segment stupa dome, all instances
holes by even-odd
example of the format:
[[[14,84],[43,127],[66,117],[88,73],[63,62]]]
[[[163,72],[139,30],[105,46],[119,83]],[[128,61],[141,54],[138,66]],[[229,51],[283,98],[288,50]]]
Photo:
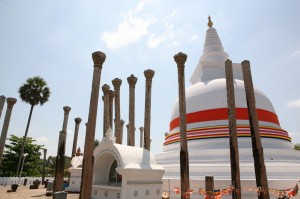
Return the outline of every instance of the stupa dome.
[[[206,32],[206,36],[203,53],[200,57],[199,61],[190,79],[191,86],[187,86],[185,91],[186,97],[186,112],[187,134],[189,162],[189,172],[192,190],[202,185],[205,176],[214,176],[215,182],[221,186],[226,186],[230,184],[231,175],[229,141],[227,94],[225,74],[225,62],[230,56],[225,52],[220,39],[215,28],[210,25]],[[281,188],[292,186],[298,179],[300,175],[298,167],[300,164],[300,153],[294,150],[288,132],[281,128],[278,117],[270,100],[261,90],[254,86],[256,107],[259,123],[259,129],[263,150],[268,179],[272,184],[273,188]],[[237,133],[238,138],[240,174],[243,182],[243,186],[255,186],[255,175],[253,163],[253,158],[251,136],[248,116],[248,112],[241,63],[233,63],[234,92],[235,96]],[[170,121],[170,129],[165,135],[165,140],[163,148],[163,152],[156,155],[157,162],[165,168],[164,185],[166,190],[171,185],[178,186],[180,182],[180,135],[179,106],[178,98],[173,106]]]

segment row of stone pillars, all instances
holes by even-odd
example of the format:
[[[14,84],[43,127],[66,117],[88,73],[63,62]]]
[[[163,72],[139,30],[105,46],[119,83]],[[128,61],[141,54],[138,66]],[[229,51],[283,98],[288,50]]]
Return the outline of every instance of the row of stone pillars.
[[[70,110],[71,112],[71,107],[67,106],[63,106],[64,114],[62,130],[59,133],[58,145],[57,152],[55,170],[54,192],[55,198],[59,192],[63,191],[64,177],[65,156],[66,139],[67,133],[67,128],[69,116]],[[76,118],[75,119],[75,127],[73,143],[71,156],[69,157],[73,158],[75,156],[76,152],[77,143],[79,128],[79,126],[82,120],[82,119],[78,117]],[[45,148],[44,153],[44,165],[45,163],[46,154],[47,150]],[[44,174],[43,177],[42,182],[44,178]],[[44,167],[43,165],[43,169],[44,171]]]
[[[116,78],[111,81],[114,87],[114,91],[110,90],[110,86],[106,84],[102,85],[103,97],[103,131],[103,137],[105,137],[105,134],[109,128],[113,128],[113,101],[115,102],[114,105],[115,107],[114,132],[116,139],[116,143],[122,144],[123,134],[123,130],[124,120],[121,120],[120,115],[120,88],[122,83],[122,79]],[[145,79],[146,77],[145,108],[144,127],[140,127],[143,129],[140,134],[140,147],[150,150],[150,141],[151,143],[150,135],[151,113],[151,97],[152,79],[155,73],[153,70],[149,69],[144,71]],[[136,131],[135,123],[135,86],[138,79],[133,74],[126,79],[129,85],[129,122],[127,126],[127,146],[135,146],[135,129]]]
[[[80,199],[91,199],[93,164],[93,144],[95,137],[95,129],[97,113],[100,84],[102,67],[107,55],[103,53],[99,51],[92,53],[94,63],[94,69],[90,102],[89,115],[86,133],[84,152],[82,176],[80,194]],[[120,88],[122,84],[122,80],[118,78],[111,80],[114,87],[114,91],[110,90],[109,85],[105,84],[102,86],[104,107],[103,108],[103,138],[109,128],[113,128],[113,122],[114,120],[114,132],[117,144],[122,144],[124,120],[120,119]],[[152,79],[154,75],[154,71],[149,69],[144,71],[144,73],[146,80],[145,107],[145,114],[143,132],[145,132],[144,141],[144,148],[150,150],[150,136],[151,102],[151,93]],[[137,82],[137,78],[133,75],[127,78],[129,86],[129,124],[127,125],[128,129],[127,138],[129,146],[135,146],[135,86]],[[115,107],[115,119],[113,120],[113,100]],[[142,146],[142,137],[140,138],[140,146]],[[143,136],[142,132],[140,136]]]

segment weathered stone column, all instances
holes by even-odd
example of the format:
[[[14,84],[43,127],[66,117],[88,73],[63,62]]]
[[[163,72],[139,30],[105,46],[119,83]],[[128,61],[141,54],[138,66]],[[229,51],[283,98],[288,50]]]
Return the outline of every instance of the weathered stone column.
[[[144,132],[144,128],[142,127],[139,128],[140,132],[140,148],[143,148],[144,144],[143,143],[143,139],[144,135],[143,137]]]
[[[208,194],[208,198],[212,199],[216,198],[214,196],[214,191],[213,193],[214,189],[214,177],[212,176],[205,176],[205,190]]]
[[[146,89],[145,96],[145,106],[144,125],[144,148],[150,151],[150,133],[151,115],[151,98],[152,80],[153,78],[155,73],[153,70],[149,69],[144,71],[144,75],[146,79],[146,86],[145,91]]]
[[[67,132],[67,128],[68,120],[69,112],[71,111],[71,107],[67,106],[65,106],[63,107],[64,113],[64,118],[62,130],[63,131]]]
[[[88,122],[86,133],[85,143],[84,150],[84,154],[81,185],[80,195],[80,199],[91,199],[92,185],[93,163],[93,156],[95,133],[97,115],[98,101],[99,95],[100,81],[102,66],[105,60],[106,56],[103,52],[97,51],[92,54],[93,59],[94,63],[94,68],[92,86],[89,111]]]
[[[262,192],[258,192],[258,199],[268,199],[270,198],[269,193],[267,190],[268,188],[268,184],[265,163],[264,164],[264,159],[263,148],[261,142],[259,130],[258,116],[257,115],[256,108],[255,95],[253,85],[251,71],[250,66],[250,62],[246,60],[241,63],[242,64],[242,68],[245,88],[246,94],[246,98],[248,110],[249,119],[251,135],[252,147],[253,152],[254,164],[256,179],[256,183],[257,187],[261,187],[262,188]]]
[[[103,130],[102,137],[104,137],[105,133],[104,134],[105,130],[105,124],[104,126],[105,122],[105,106],[104,99],[104,95],[102,96],[103,108],[103,123],[102,127],[103,125]],[[101,139],[102,138],[98,139],[101,140]]]
[[[130,137],[129,128],[129,124],[126,125],[127,133],[127,145],[130,146],[129,144],[130,142]]]
[[[110,90],[109,93],[109,125],[112,130],[113,128],[113,102],[115,95],[114,91]]]
[[[64,172],[65,158],[64,159],[65,153],[66,134],[66,131],[60,131],[59,134],[58,144],[56,160],[55,171],[54,191],[55,192],[63,191],[64,176]]]
[[[123,130],[125,121],[121,119],[119,125],[119,137],[120,141],[119,139],[120,143],[118,144],[122,144],[123,138]]]
[[[228,59],[225,63],[226,84],[227,92],[228,115],[229,129],[229,141],[230,149],[231,171],[231,176],[232,186],[234,186],[233,195],[233,199],[241,199],[241,187],[240,178],[239,157],[238,140],[237,136],[236,119],[236,108],[235,103],[234,84],[233,73],[232,64],[231,60]]]
[[[112,83],[114,87],[115,99],[115,131],[116,143],[121,144],[122,142],[121,136],[120,133],[120,87],[122,83],[122,80],[118,78],[116,78],[112,80]]]
[[[178,76],[179,98],[179,103],[180,125],[180,163],[181,185],[181,198],[185,198],[184,194],[189,190],[189,159],[187,141],[187,136],[186,115],[186,107],[185,86],[185,77],[184,73],[185,63],[187,59],[187,55],[181,52],[175,55],[174,54],[174,59],[177,64],[178,72]],[[191,197],[186,197],[189,198]]]
[[[104,96],[104,124],[103,123],[104,128],[103,137],[105,137],[105,135],[109,127],[110,122],[109,113],[109,95],[110,89],[109,85],[105,84],[102,87],[102,89]]]
[[[75,156],[77,146],[77,142],[79,129],[80,124],[82,120],[80,117],[76,117],[78,118],[75,118],[75,128],[74,135],[73,144],[71,156],[70,156],[71,158]]]
[[[44,155],[43,160],[43,164],[42,179],[42,184],[44,184],[45,180],[45,174],[46,160],[47,149],[44,148],[43,151],[43,155]]]
[[[137,82],[137,78],[133,75],[131,75],[131,76],[127,78],[127,80],[129,84],[129,135],[128,146],[135,146],[135,86]]]
[[[0,98],[0,119],[2,114],[2,113],[4,106],[6,97],[3,95],[1,95]]]
[[[18,101],[17,100],[16,98],[6,98],[7,106],[5,117],[3,124],[2,131],[1,130],[0,147],[0,165],[1,165],[3,153],[6,139],[9,126],[10,122],[11,115],[14,104]]]
[[[62,131],[60,131],[59,136],[57,152],[55,169],[55,173],[54,192],[64,191],[63,190],[64,173],[65,157],[65,146],[66,142],[67,130],[68,118],[71,107],[67,106],[65,106],[63,107],[64,113],[64,118],[63,122]]]

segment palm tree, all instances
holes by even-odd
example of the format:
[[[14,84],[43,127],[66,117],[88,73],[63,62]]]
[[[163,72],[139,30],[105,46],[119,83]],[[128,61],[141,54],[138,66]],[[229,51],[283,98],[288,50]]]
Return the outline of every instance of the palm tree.
[[[48,101],[50,94],[50,90],[48,86],[47,88],[47,84],[46,81],[42,78],[38,76],[34,76],[36,77],[28,78],[26,81],[19,89],[19,92],[21,100],[31,105],[31,107],[25,132],[25,134],[23,138],[23,141],[21,151],[19,156],[19,160],[16,174],[18,176],[23,153],[24,152],[24,148],[26,141],[27,136],[30,123],[33,110],[34,106],[40,104],[41,106]]]

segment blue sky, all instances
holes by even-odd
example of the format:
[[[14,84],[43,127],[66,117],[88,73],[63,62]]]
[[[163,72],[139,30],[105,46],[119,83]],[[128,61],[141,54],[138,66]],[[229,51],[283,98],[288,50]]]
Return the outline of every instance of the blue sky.
[[[121,88],[121,117],[128,123],[128,84],[126,78],[132,74],[139,78],[136,87],[136,128],[143,126],[144,116],[144,95],[145,80],[143,71],[149,68],[155,70],[152,92],[152,152],[157,153],[161,152],[164,138],[164,132],[168,131],[172,107],[178,94],[177,79],[177,68],[172,56],[181,51],[188,55],[186,66],[186,87],[191,86],[188,81],[202,54],[207,24],[207,15],[211,16],[226,51],[233,62],[239,63],[246,59],[251,61],[253,81],[271,100],[279,118],[282,128],[289,132],[295,143],[300,143],[300,92],[298,88],[300,84],[300,38],[299,13],[300,2],[296,0],[281,1],[277,0],[261,1],[208,1],[150,0],[72,1],[28,1],[0,0],[0,95],[17,98],[18,102],[14,107],[8,134],[23,136],[30,107],[19,99],[18,89],[27,78],[38,75],[46,80],[52,92],[49,102],[42,106],[35,107],[28,135],[47,147],[49,155],[56,155],[58,135],[63,123],[63,106],[69,105],[72,109],[69,117],[66,154],[70,156],[75,126],[74,117],[83,118],[79,131],[78,146],[84,149],[85,125],[87,120],[91,88],[93,65],[91,54],[99,49],[108,55],[102,70],[101,85],[108,84],[112,87],[111,80],[117,77],[123,80]],[[103,104],[99,101],[96,137],[101,140]],[[0,122],[2,128],[6,108],[4,108]],[[139,145],[139,131],[136,130],[136,144]]]

